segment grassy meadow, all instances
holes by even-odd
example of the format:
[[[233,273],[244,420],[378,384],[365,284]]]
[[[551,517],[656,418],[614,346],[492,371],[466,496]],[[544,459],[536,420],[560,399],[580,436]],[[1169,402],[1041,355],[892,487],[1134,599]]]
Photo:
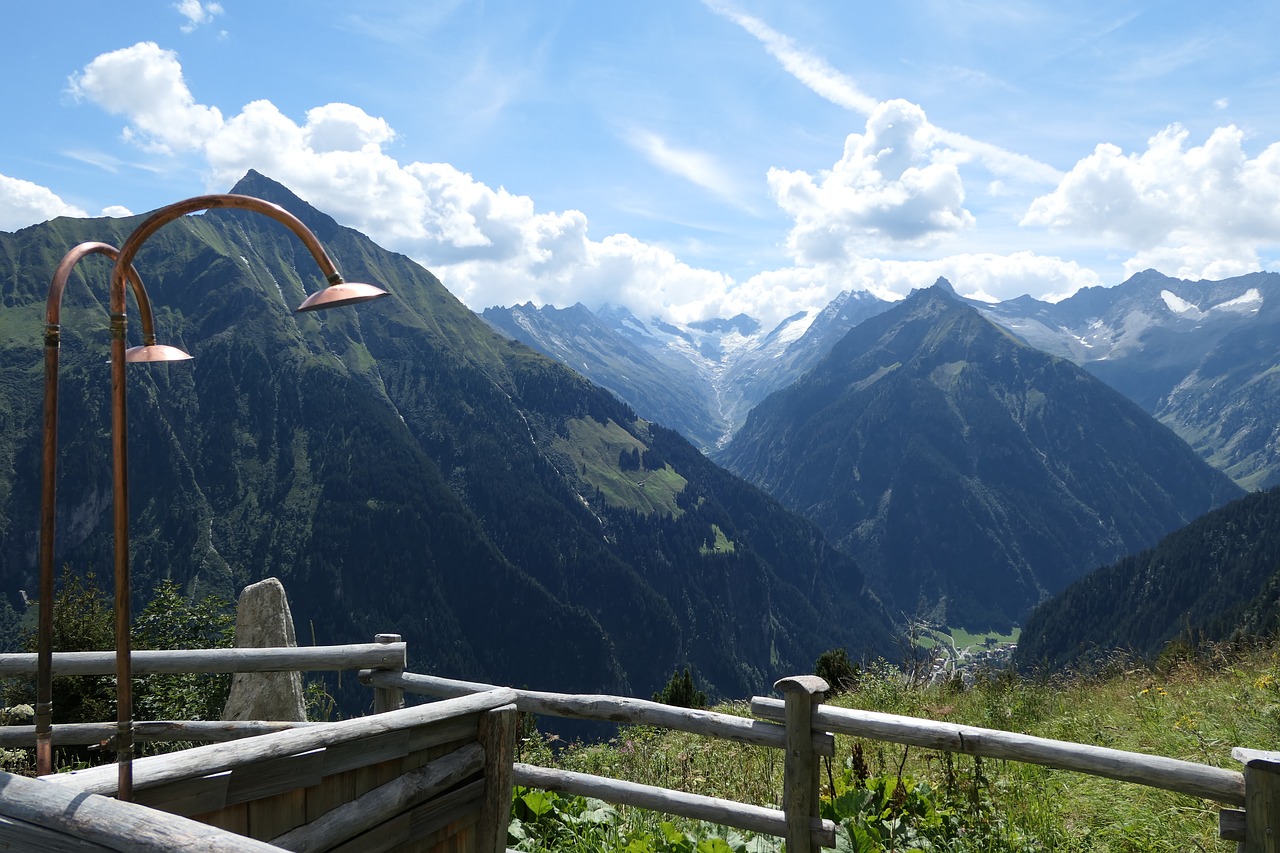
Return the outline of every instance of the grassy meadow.
[[[1130,784],[1010,762],[982,759],[839,736],[835,759],[821,769],[824,815],[839,821],[840,850],[1033,851],[1235,851],[1235,844],[1217,839],[1218,804]],[[1144,665],[1117,656],[1103,671],[1092,675],[1033,680],[998,672],[980,675],[971,687],[911,685],[896,668],[882,663],[863,671],[857,690],[830,699],[831,704],[922,717],[1167,756],[1238,770],[1229,753],[1234,745],[1270,750],[1280,743],[1280,645],[1221,648]],[[638,726],[623,730],[607,744],[558,744],[553,736],[531,731],[522,739],[520,760],[774,807],[781,793],[782,753]],[[587,800],[518,789],[510,844],[523,850],[624,850],[633,853],[758,853],[782,849],[780,841]],[[746,715],[746,703],[730,703],[715,710]]]

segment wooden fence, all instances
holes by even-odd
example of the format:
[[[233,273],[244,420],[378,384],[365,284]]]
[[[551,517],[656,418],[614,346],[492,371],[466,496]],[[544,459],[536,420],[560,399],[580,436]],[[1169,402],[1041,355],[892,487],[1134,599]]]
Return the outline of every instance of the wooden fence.
[[[817,756],[833,754],[834,733],[1073,771],[1168,790],[1210,800],[1227,807],[1220,811],[1219,836],[1237,842],[1244,853],[1280,851],[1280,753],[1235,748],[1231,754],[1245,765],[1244,773],[1186,761],[1001,731],[820,704],[828,685],[813,676],[801,676],[777,682],[785,698],[753,697],[751,705],[754,720],[702,711],[692,711],[635,699],[516,690],[515,705],[522,711],[554,717],[651,725],[786,750],[781,812],[596,777],[516,764],[516,783],[585,796],[786,837],[789,851],[834,845],[834,826],[817,818]],[[435,697],[458,696],[493,688],[489,685],[418,674],[362,671],[363,684]]]
[[[783,679],[775,685],[784,698],[753,697],[752,719],[617,696],[560,694],[507,688],[405,672],[405,648],[396,635],[379,635],[374,644],[298,649],[240,649],[133,653],[136,674],[359,668],[361,682],[375,690],[374,716],[330,724],[165,722],[136,724],[139,739],[212,741],[211,745],[135,761],[135,781],[141,804],[116,803],[94,795],[114,793],[115,768],[99,768],[32,781],[0,777],[0,840],[28,840],[51,831],[73,836],[89,845],[67,850],[166,849],[164,838],[195,838],[210,850],[434,850],[455,853],[501,853],[514,784],[604,800],[785,838],[789,852],[835,847],[836,826],[818,816],[819,758],[834,755],[835,733],[1074,771],[1175,791],[1224,804],[1219,832],[1249,853],[1275,850],[1280,833],[1280,753],[1236,749],[1244,773],[1173,759],[935,721],[822,705],[827,683],[811,675]],[[553,717],[655,726],[785,751],[779,809],[514,762],[515,710]],[[111,653],[56,654],[54,674],[107,674],[114,670]],[[55,743],[93,743],[114,732],[114,724],[54,727]],[[0,676],[34,672],[34,655],[0,655]],[[0,745],[31,745],[34,726],[0,727]],[[404,709],[405,693],[446,700]],[[149,848],[131,836],[152,823],[158,828]],[[125,826],[114,847],[102,833]],[[172,812],[159,818],[141,803]],[[255,827],[249,817],[254,807],[261,816]],[[41,787],[51,793],[42,807]]]

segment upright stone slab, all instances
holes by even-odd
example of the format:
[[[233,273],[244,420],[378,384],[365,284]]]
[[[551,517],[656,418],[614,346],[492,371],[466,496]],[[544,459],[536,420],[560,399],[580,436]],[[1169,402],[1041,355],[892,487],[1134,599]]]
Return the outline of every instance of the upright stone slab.
[[[306,720],[301,675],[298,671],[272,673],[237,673],[233,675],[230,693],[222,715],[222,720],[259,720],[302,721]],[[277,578],[269,578],[246,587],[242,592],[237,605],[236,632],[236,647],[297,647],[294,626],[284,587]]]

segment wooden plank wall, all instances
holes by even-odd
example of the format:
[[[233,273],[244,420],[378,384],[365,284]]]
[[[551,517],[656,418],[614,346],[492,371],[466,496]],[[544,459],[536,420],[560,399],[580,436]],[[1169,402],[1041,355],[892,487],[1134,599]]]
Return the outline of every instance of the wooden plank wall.
[[[414,770],[477,741],[482,716],[502,711],[477,713],[380,734],[199,777],[136,789],[135,802],[268,842]],[[319,848],[339,853],[398,851],[405,853],[477,853],[478,823],[485,808],[485,778],[477,772],[440,795],[398,814],[353,838]],[[496,833],[501,839],[505,843],[505,825]]]

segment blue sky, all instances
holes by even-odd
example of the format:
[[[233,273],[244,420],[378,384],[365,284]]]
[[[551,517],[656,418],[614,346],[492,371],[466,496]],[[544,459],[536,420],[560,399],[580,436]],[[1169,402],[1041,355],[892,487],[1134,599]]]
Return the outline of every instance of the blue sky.
[[[92,2],[63,0],[6,7],[9,48],[0,55],[7,132],[0,136],[0,230],[14,230],[55,216],[139,213],[193,194],[226,190],[250,167],[272,176],[337,219],[422,262],[468,305],[616,302],[679,321],[748,312],[768,321],[823,304],[844,288],[900,296],[945,274],[961,293],[992,299],[1063,296],[1084,285],[1111,285],[1148,266],[1190,279],[1280,268],[1280,66],[1272,41],[1280,28],[1280,3],[1258,2],[854,2],[850,0],[719,0],[479,2]]]

